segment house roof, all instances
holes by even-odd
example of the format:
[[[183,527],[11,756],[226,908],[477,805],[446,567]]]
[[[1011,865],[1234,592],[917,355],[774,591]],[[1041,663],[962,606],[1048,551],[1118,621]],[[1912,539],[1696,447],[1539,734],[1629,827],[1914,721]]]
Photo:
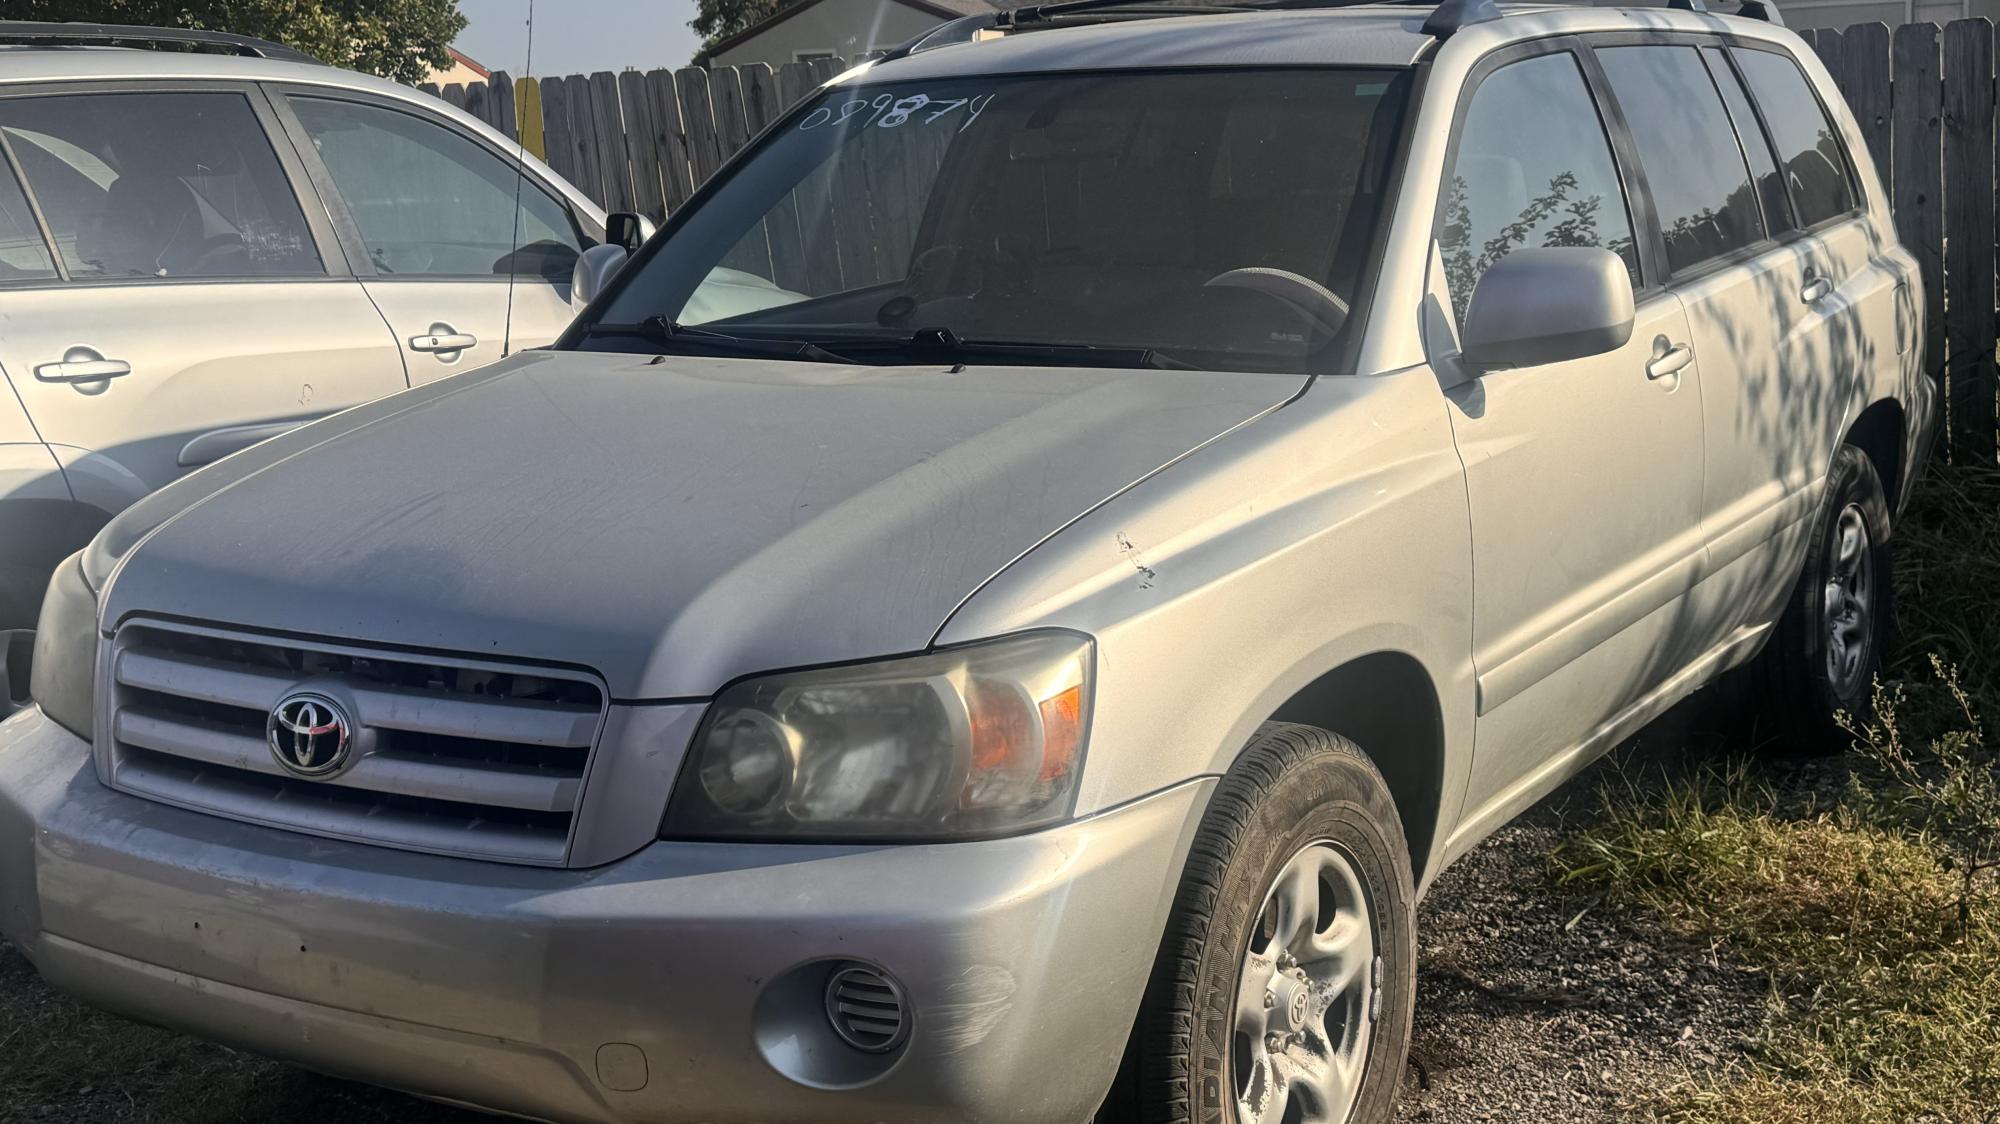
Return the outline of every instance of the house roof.
[[[746,42],[822,2],[822,0],[797,0],[758,23],[706,46],[693,57],[693,64],[706,66],[717,55]],[[886,0],[948,21],[971,15],[978,15],[1020,6],[1030,0]]]

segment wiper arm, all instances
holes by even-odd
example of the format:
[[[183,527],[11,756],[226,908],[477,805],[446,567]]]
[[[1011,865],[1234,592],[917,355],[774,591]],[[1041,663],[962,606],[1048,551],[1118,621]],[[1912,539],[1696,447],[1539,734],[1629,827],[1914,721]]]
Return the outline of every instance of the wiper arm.
[[[809,341],[742,337],[708,329],[682,325],[663,315],[655,315],[633,323],[598,322],[584,327],[585,337],[640,339],[664,349],[703,349],[756,357],[791,358],[820,362],[847,363],[852,361]]]
[[[918,361],[1010,361],[1052,366],[1085,366],[1193,370],[1200,369],[1150,348],[996,340],[964,340],[948,327],[922,329],[908,337],[872,338],[841,342],[844,350],[862,354],[883,350],[901,352]]]

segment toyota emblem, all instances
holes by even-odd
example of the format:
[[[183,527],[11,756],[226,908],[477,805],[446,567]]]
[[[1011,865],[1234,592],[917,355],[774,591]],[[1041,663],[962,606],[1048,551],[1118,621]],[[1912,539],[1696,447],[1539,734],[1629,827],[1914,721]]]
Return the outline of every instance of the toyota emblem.
[[[287,771],[303,777],[321,777],[336,771],[346,764],[351,750],[351,720],[337,702],[321,694],[302,692],[288,695],[273,708],[267,723],[267,737],[273,757]]]

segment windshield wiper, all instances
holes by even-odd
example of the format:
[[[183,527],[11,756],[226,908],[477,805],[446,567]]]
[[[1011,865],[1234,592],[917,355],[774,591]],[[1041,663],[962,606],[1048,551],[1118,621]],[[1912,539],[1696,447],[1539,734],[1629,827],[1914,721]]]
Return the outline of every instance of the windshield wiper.
[[[1196,366],[1174,359],[1153,348],[961,338],[949,327],[923,329],[907,337],[867,337],[839,342],[844,352],[859,357],[886,352],[897,353],[917,362],[1010,362],[1049,366],[1079,366],[1197,370]]]
[[[809,341],[743,337],[703,328],[681,325],[662,315],[655,315],[634,323],[597,322],[584,328],[586,338],[633,338],[643,340],[660,348],[699,353],[709,351],[739,356],[802,359],[815,362],[848,363],[853,361]]]

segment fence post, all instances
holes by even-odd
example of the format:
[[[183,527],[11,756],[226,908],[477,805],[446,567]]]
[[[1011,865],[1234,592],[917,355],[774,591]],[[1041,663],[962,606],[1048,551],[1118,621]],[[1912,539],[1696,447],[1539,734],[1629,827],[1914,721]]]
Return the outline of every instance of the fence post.
[[[1943,215],[1941,173],[1941,86],[1939,76],[1939,30],[1935,24],[1901,24],[1892,34],[1892,112],[1894,133],[1891,194],[1899,237],[1906,249],[1916,257],[1927,299],[1923,332],[1928,370],[1942,383],[1944,363]]]
[[[1994,27],[1987,19],[1957,19],[1945,27],[1943,39],[1943,137],[1945,204],[1947,305],[1945,311],[1951,453],[1954,463],[1993,464],[1996,454],[1995,321],[1995,229],[1994,150],[1995,146]]]

